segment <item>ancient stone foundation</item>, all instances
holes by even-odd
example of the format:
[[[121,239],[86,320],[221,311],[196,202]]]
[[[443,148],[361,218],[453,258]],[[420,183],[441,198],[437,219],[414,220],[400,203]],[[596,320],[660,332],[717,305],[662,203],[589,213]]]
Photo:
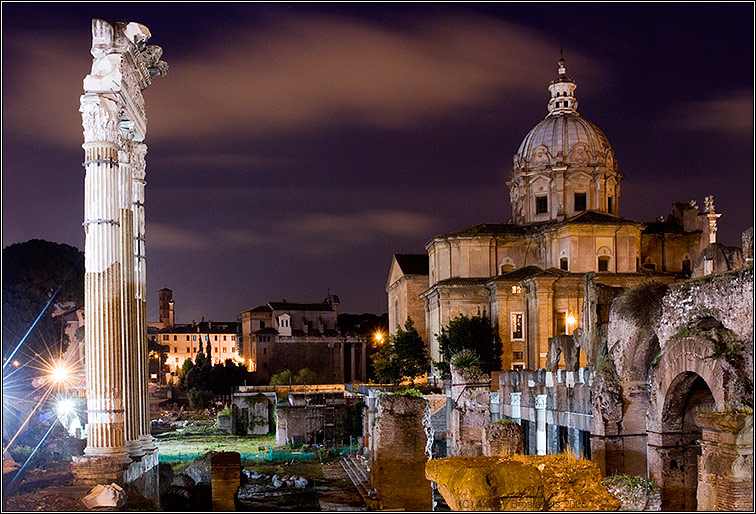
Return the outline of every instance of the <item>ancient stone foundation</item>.
[[[701,446],[701,454],[698,460],[698,475],[697,506],[698,510],[712,510],[729,511],[736,510],[753,511],[753,471],[754,467],[753,454],[753,415],[742,412],[709,412],[696,414],[696,423],[702,429]]]
[[[370,477],[371,483],[377,492],[380,509],[387,510],[428,511],[433,509],[431,483],[425,478],[425,465],[430,457],[432,434],[429,403],[423,398],[404,395],[382,394],[377,399],[375,421],[371,454]]]
[[[429,461],[426,465],[426,477],[437,484],[438,489],[452,510],[471,511],[519,511],[590,510],[597,511],[616,510],[621,503],[601,484],[601,472],[595,464],[586,460],[579,460],[569,455],[496,457],[454,457]]]
[[[487,425],[483,427],[483,456],[508,456],[524,453],[524,434],[521,426],[515,422],[498,421]]]

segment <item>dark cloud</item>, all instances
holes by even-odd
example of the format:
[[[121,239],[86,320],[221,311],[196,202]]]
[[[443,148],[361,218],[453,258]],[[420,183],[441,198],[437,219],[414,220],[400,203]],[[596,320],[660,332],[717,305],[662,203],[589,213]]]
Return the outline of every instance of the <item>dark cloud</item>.
[[[385,311],[385,276],[393,253],[421,253],[430,237],[481,222],[505,222],[510,216],[507,187],[512,157],[526,133],[546,115],[547,86],[555,77],[560,45],[564,46],[569,75],[577,80],[581,114],[600,127],[613,145],[623,174],[621,214],[645,221],[667,214],[672,201],[697,199],[713,193],[722,216],[718,236],[726,244],[739,244],[739,233],[753,223],[753,8],[744,4],[295,4],[3,3],[3,244],[39,237],[83,247],[82,127],[78,109],[83,79],[91,67],[89,23],[92,17],[138,21],[148,26],[171,69],[144,92],[149,120],[146,193],[149,319],[157,318],[157,289],[174,289],[179,322],[202,318],[234,319],[239,312],[274,298],[317,302],[330,289],[341,296],[345,312]]]

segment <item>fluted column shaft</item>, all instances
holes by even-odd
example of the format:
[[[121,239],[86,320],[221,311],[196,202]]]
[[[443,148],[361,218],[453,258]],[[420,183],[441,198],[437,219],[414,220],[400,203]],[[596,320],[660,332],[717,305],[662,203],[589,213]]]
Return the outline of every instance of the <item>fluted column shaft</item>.
[[[124,438],[123,357],[122,353],[121,288],[119,188],[118,141],[118,111],[115,103],[97,95],[85,95],[80,99],[85,142],[83,146],[85,153],[85,203],[84,216],[85,238],[85,334],[88,422],[86,456],[111,456],[118,460],[129,461]]]
[[[138,407],[140,415],[139,434],[143,449],[149,451],[155,448],[150,428],[148,377],[149,373],[148,364],[147,330],[146,313],[146,262],[145,239],[145,193],[146,161],[147,145],[136,141],[132,146],[132,181],[134,248],[133,266],[135,275],[136,343],[140,357],[138,361],[139,365],[137,371],[139,379],[138,383],[140,403]]]
[[[137,342],[136,317],[134,254],[134,220],[132,204],[132,176],[130,152],[130,140],[121,140],[119,156],[119,204],[120,226],[120,262],[122,271],[121,290],[121,303],[122,343],[124,368],[123,384],[125,416],[125,437],[127,450],[132,458],[144,455],[139,438],[139,430],[141,419],[139,408],[139,350]]]

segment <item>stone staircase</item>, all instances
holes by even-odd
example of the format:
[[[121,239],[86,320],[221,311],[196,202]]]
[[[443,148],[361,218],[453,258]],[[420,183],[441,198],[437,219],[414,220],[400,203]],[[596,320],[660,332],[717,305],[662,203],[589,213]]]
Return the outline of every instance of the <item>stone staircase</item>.
[[[375,489],[370,484],[368,471],[363,463],[356,457],[351,455],[347,455],[339,461],[347,475],[355,486],[369,510],[376,510],[378,507],[378,500]]]

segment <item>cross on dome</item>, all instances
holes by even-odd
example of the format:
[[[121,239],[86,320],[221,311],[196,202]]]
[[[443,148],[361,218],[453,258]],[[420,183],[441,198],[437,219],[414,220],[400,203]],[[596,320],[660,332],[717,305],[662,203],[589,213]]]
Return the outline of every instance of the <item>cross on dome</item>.
[[[559,75],[558,79],[552,81],[548,88],[551,94],[548,106],[549,115],[572,114],[577,114],[577,110],[578,102],[574,96],[574,92],[577,86],[574,80],[566,76],[565,58],[560,58],[558,62],[559,67],[558,70]]]

